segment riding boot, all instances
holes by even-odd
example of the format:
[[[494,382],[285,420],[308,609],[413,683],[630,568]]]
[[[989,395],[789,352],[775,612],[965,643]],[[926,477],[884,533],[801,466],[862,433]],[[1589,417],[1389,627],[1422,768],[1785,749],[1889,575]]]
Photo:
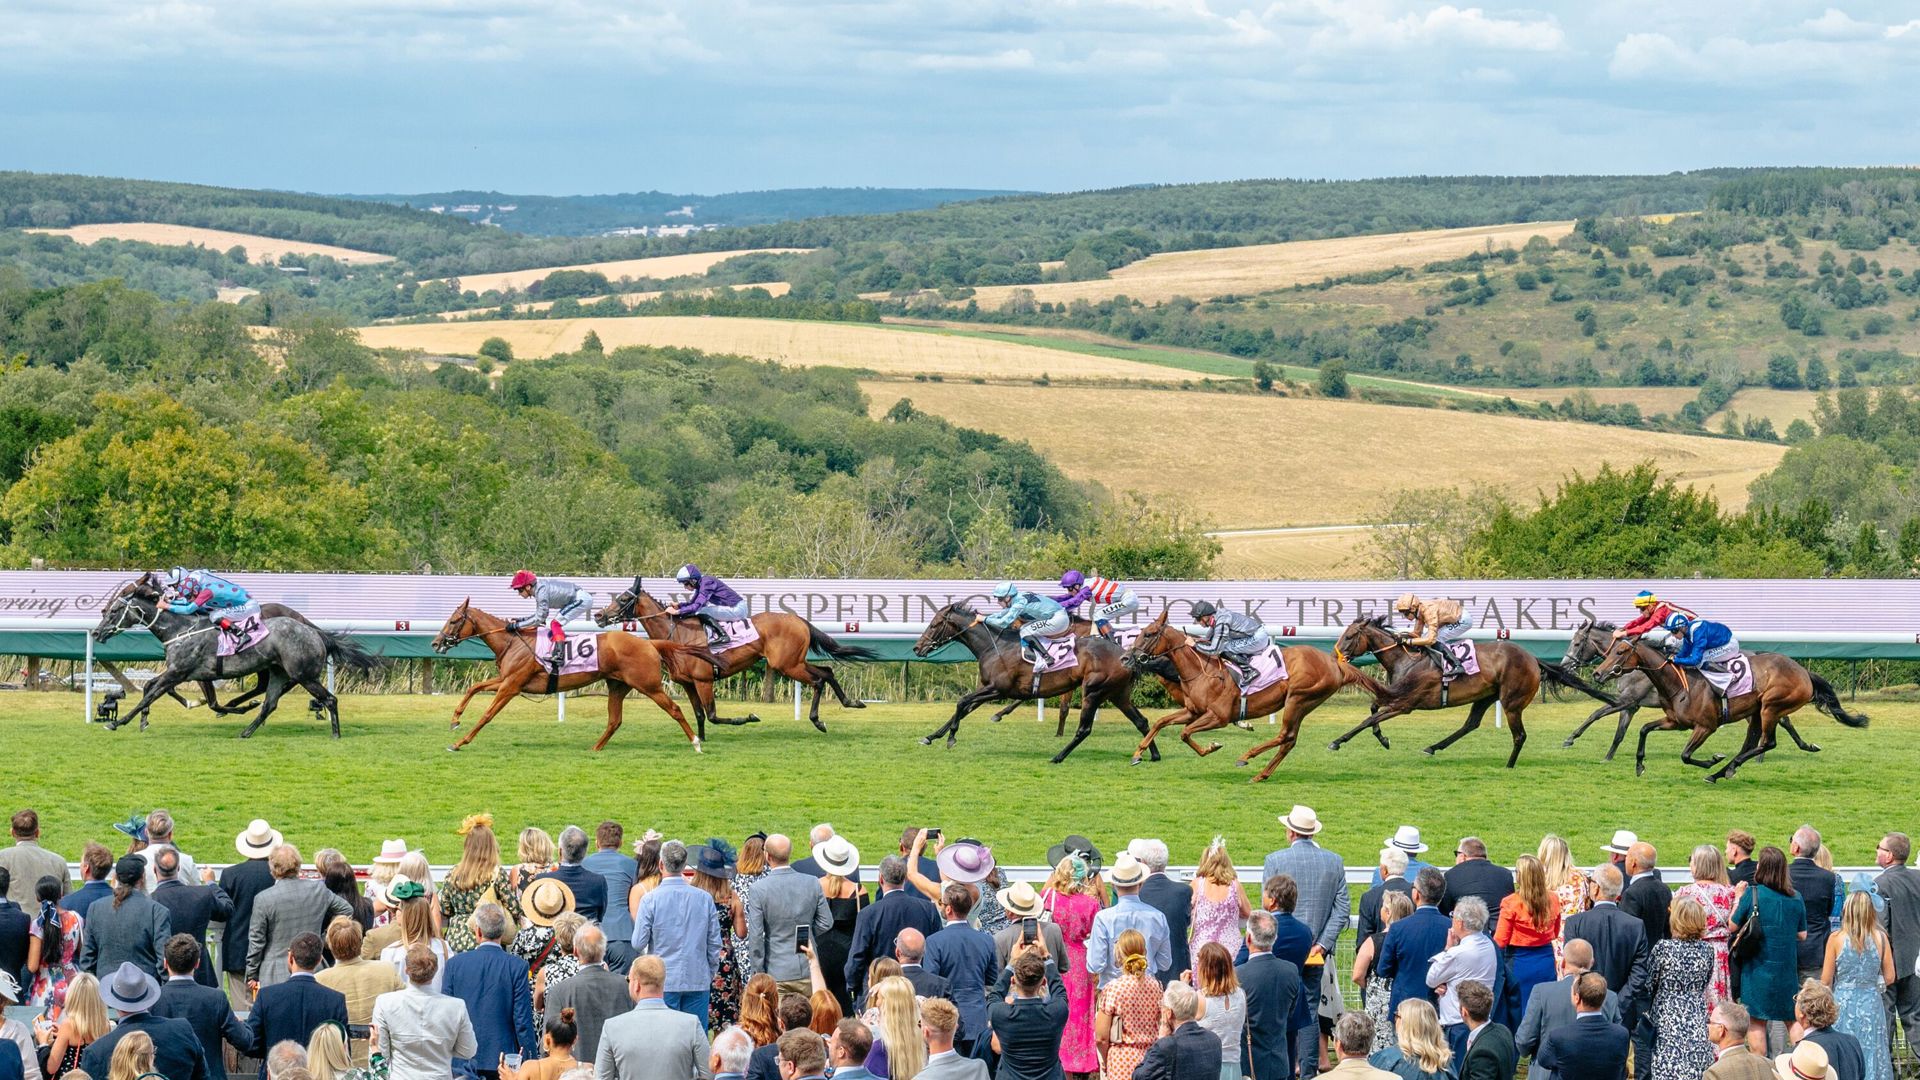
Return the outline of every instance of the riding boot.
[[[719,644],[724,638],[724,633],[718,621],[709,615],[701,614],[696,616],[707,636],[709,645]]]
[[[1022,659],[1030,663],[1036,673],[1045,665],[1045,654],[1032,639],[1023,638],[1020,642],[1020,650]]]
[[[1234,673],[1237,685],[1241,687],[1247,686],[1257,677],[1257,673],[1248,660],[1238,655],[1230,655],[1224,657]]]

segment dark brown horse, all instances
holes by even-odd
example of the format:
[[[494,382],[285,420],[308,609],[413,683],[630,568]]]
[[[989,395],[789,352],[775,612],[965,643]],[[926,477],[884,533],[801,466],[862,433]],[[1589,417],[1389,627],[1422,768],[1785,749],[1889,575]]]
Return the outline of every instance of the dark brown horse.
[[[1865,728],[1869,717],[1846,711],[1832,685],[1789,658],[1773,653],[1742,654],[1751,665],[1753,690],[1727,701],[1726,723],[1747,719],[1748,731],[1741,750],[1707,780],[1711,783],[1732,775],[1742,764],[1777,747],[1775,726],[1783,727],[1801,750],[1818,753],[1819,747],[1803,740],[1791,722],[1791,714],[1810,702],[1845,726]],[[1636,755],[1636,775],[1643,775],[1647,736],[1654,730],[1691,729],[1692,734],[1680,758],[1689,765],[1709,770],[1726,758],[1719,753],[1704,761],[1693,756],[1700,746],[1723,723],[1719,699],[1703,676],[1679,667],[1665,652],[1638,638],[1623,638],[1614,642],[1595,674],[1603,679],[1624,672],[1640,671],[1650,677],[1663,709],[1664,717],[1641,726]]]
[[[1181,739],[1199,756],[1208,756],[1222,747],[1217,741],[1203,749],[1193,739],[1197,734],[1280,712],[1280,734],[1245,751],[1235,764],[1238,768],[1270,749],[1276,750],[1271,760],[1250,782],[1265,781],[1294,747],[1303,718],[1350,681],[1352,669],[1312,647],[1298,646],[1282,649],[1288,677],[1245,697],[1223,661],[1199,652],[1184,632],[1169,625],[1164,612],[1144,629],[1128,654],[1129,666],[1139,668],[1143,662],[1162,657],[1171,663],[1178,677],[1181,708],[1155,721],[1132,758],[1136,765],[1162,728],[1182,723]]]
[[[876,660],[873,651],[840,643],[799,616],[773,611],[751,616],[759,640],[714,654],[718,664],[710,664],[692,652],[667,655],[668,675],[688,693],[703,741],[707,722],[732,726],[760,721],[756,715],[737,720],[718,717],[712,684],[748,669],[764,656],[770,670],[813,688],[809,718],[817,731],[827,731],[819,715],[823,687],[831,689],[844,708],[864,709],[864,703],[844,692],[831,668],[807,662],[809,648],[839,660]],[[660,602],[645,591],[638,576],[630,588],[619,593],[594,617],[601,626],[634,620],[652,640],[707,648],[707,635],[695,618],[671,616]]]
[[[982,623],[980,614],[964,602],[953,602],[938,611],[915,643],[914,653],[924,658],[950,642],[959,641],[978,660],[980,685],[957,702],[954,716],[920,741],[927,746],[944,735],[950,750],[955,744],[960,721],[979,706],[1000,698],[1028,701],[1056,697],[1081,687],[1084,694],[1078,729],[1068,744],[1050,762],[1059,764],[1090,735],[1095,714],[1102,705],[1113,704],[1146,736],[1149,722],[1130,699],[1135,674],[1123,665],[1124,653],[1119,644],[1099,635],[1076,637],[1077,665],[1041,676],[1036,687],[1031,664],[1022,656],[1017,635],[1011,630],[997,630]],[[1158,746],[1149,746],[1153,760],[1159,760]]]
[[[431,644],[442,655],[467,638],[478,638],[494,652],[498,675],[469,687],[453,712],[451,728],[457,731],[465,708],[478,691],[493,690],[494,695],[481,719],[449,749],[455,752],[467,745],[514,698],[522,694],[548,694],[549,668],[536,657],[530,639],[538,630],[531,628],[516,633],[505,628],[505,620],[472,607],[469,598],[455,609]],[[608,687],[608,725],[592,749],[601,751],[621,725],[624,699],[631,690],[639,689],[678,723],[698,753],[703,747],[675,702],[663,691],[662,655],[689,654],[711,665],[716,659],[702,646],[658,643],[617,630],[600,635],[596,671],[562,675],[554,688],[562,692],[604,680]]]
[[[1459,730],[1422,751],[1432,756],[1479,727],[1486,713],[1497,701],[1503,708],[1513,743],[1506,767],[1513,768],[1525,742],[1524,711],[1538,693],[1544,675],[1553,685],[1572,687],[1610,704],[1613,699],[1555,664],[1540,661],[1524,649],[1503,640],[1477,644],[1478,674],[1459,676],[1446,684],[1434,659],[1407,642],[1391,628],[1383,615],[1351,622],[1339,638],[1334,655],[1341,663],[1371,652],[1387,672],[1386,685],[1375,691],[1375,707],[1364,722],[1335,739],[1328,748],[1337,751],[1347,740],[1390,719],[1409,712],[1469,705],[1468,718]]]

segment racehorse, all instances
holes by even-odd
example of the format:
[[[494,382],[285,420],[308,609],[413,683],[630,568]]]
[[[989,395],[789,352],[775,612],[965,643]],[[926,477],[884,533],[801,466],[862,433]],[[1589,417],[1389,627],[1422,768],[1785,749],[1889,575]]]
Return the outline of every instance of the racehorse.
[[[924,658],[951,641],[959,641],[978,661],[980,686],[959,699],[953,717],[920,741],[927,746],[945,734],[949,750],[955,745],[961,719],[981,705],[1000,698],[1028,701],[1051,698],[1081,687],[1084,695],[1077,731],[1068,744],[1050,760],[1055,765],[1065,760],[1090,734],[1096,713],[1102,705],[1112,703],[1146,736],[1149,722],[1130,699],[1135,674],[1124,666],[1121,646],[1100,635],[1076,637],[1076,666],[1042,675],[1036,687],[1031,664],[1021,654],[1018,637],[1012,630],[997,630],[977,621],[980,615],[965,603],[956,601],[940,609],[917,640],[913,652]],[[1149,746],[1154,761],[1160,758],[1157,746]]]
[[[269,634],[262,640],[233,656],[217,656],[219,629],[209,618],[172,613],[162,605],[158,593],[136,582],[114,597],[91,632],[95,642],[104,642],[119,633],[136,627],[150,630],[165,646],[165,671],[145,686],[139,703],[123,718],[106,724],[111,731],[139,717],[140,730],[147,730],[152,704],[179,684],[191,680],[209,684],[215,680],[262,673],[266,680],[259,713],[238,735],[249,739],[275,710],[282,695],[294,685],[302,686],[329,715],[333,739],[341,736],[337,700],[323,682],[329,658],[354,671],[372,672],[380,660],[341,635],[318,629],[301,619],[280,616],[262,620]]]
[[[263,672],[257,675],[253,688],[222,705],[217,699],[213,680],[199,680],[198,684],[204,698],[204,704],[216,715],[238,715],[250,712],[254,706],[249,703],[263,694],[267,683],[267,676]],[[159,574],[149,571],[121,588],[119,595],[140,593],[155,601],[164,599],[166,586]],[[279,617],[291,618],[311,626],[315,625],[301,613],[289,607],[276,603],[264,603],[260,605],[261,619]],[[185,708],[191,710],[199,704],[185,699],[176,687],[171,687],[164,692]]]
[[[1154,722],[1131,761],[1136,765],[1161,729],[1181,722],[1181,739],[1202,758],[1222,748],[1218,741],[1203,749],[1193,740],[1196,734],[1278,713],[1282,714],[1279,735],[1242,753],[1235,766],[1244,768],[1252,758],[1273,748],[1274,756],[1250,782],[1264,782],[1294,747],[1303,718],[1351,680],[1346,673],[1355,670],[1308,646],[1295,646],[1282,649],[1288,676],[1250,695],[1244,695],[1222,660],[1200,653],[1183,631],[1169,625],[1165,611],[1144,629],[1125,658],[1129,668],[1138,670],[1144,661],[1163,658],[1173,666],[1180,688],[1180,709]]]
[[[1361,731],[1377,728],[1387,719],[1416,710],[1432,710],[1470,704],[1468,718],[1459,730],[1422,751],[1432,756],[1479,727],[1487,711],[1497,702],[1503,707],[1513,743],[1506,767],[1513,768],[1526,739],[1523,713],[1540,689],[1543,674],[1551,685],[1572,687],[1612,705],[1613,699],[1557,665],[1537,660],[1530,652],[1503,640],[1477,643],[1478,674],[1457,676],[1450,683],[1443,681],[1439,667],[1431,657],[1411,647],[1389,625],[1384,615],[1355,620],[1344,629],[1333,655],[1341,662],[1372,652],[1387,672],[1386,685],[1375,691],[1375,706],[1364,722],[1333,740],[1328,749],[1336,750]]]
[[[1658,697],[1651,680],[1640,670],[1621,675],[1613,684],[1615,703],[1595,710],[1563,741],[1563,748],[1571,748],[1577,739],[1602,717],[1619,713],[1618,728],[1604,760],[1611,761],[1627,734],[1630,723],[1640,708],[1658,704]],[[1603,659],[1611,642],[1615,625],[1610,622],[1597,622],[1590,618],[1582,621],[1576,628],[1561,661],[1561,667],[1571,671]]]
[[[1801,750],[1818,753],[1819,747],[1803,740],[1791,722],[1791,714],[1809,703],[1848,727],[1865,728],[1869,717],[1847,712],[1831,684],[1780,654],[1758,652],[1742,655],[1750,658],[1753,690],[1727,701],[1725,722],[1747,719],[1748,731],[1741,750],[1719,770],[1708,774],[1709,783],[1731,776],[1744,762],[1776,748],[1775,725],[1783,727]],[[1636,775],[1643,775],[1647,738],[1653,730],[1693,729],[1680,758],[1687,764],[1708,770],[1726,758],[1718,753],[1705,762],[1692,755],[1723,722],[1719,700],[1708,686],[1695,691],[1694,676],[1674,663],[1671,657],[1642,639],[1624,638],[1613,644],[1595,675],[1604,678],[1621,672],[1640,671],[1649,676],[1663,706],[1663,718],[1641,726],[1636,757]]]
[[[498,675],[469,687],[452,714],[451,729],[458,731],[464,710],[472,698],[483,689],[496,692],[481,719],[448,750],[457,751],[466,746],[512,699],[520,695],[561,692],[605,680],[608,687],[608,724],[593,749],[600,752],[623,723],[623,702],[630,690],[639,689],[678,723],[698,754],[704,741],[697,737],[677,705],[665,694],[661,672],[663,658],[685,653],[712,666],[719,662],[702,646],[653,641],[617,630],[599,635],[595,671],[562,674],[549,690],[549,666],[535,655],[531,641],[537,627],[508,632],[503,619],[472,607],[469,597],[451,614],[431,644],[436,653],[445,654],[463,640],[478,637],[494,652]]]
[[[739,720],[720,718],[716,712],[713,683],[748,669],[764,655],[770,670],[813,688],[809,720],[822,734],[827,730],[819,717],[823,686],[830,687],[844,708],[865,709],[865,703],[845,693],[831,668],[807,662],[809,647],[839,660],[873,660],[879,658],[872,650],[840,643],[798,615],[764,611],[751,617],[759,639],[713,655],[718,661],[712,665],[689,653],[667,655],[668,675],[689,694],[703,742],[706,723],[738,725],[759,721],[754,714]],[[624,621],[638,621],[650,639],[707,647],[707,635],[694,619],[671,616],[660,602],[646,592],[639,576],[630,588],[619,593],[594,617],[601,627]]]

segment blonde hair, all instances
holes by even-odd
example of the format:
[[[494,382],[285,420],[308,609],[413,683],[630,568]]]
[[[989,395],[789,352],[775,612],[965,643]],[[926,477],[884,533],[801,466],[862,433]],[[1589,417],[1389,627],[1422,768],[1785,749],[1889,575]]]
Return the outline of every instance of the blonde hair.
[[[1701,844],[1693,849],[1690,859],[1690,873],[1694,880],[1729,885],[1730,881],[1725,868],[1723,852],[1720,847],[1712,844]]]
[[[314,1080],[331,1080],[353,1068],[346,1041],[338,1027],[331,1022],[323,1023],[314,1029],[307,1047],[307,1069]]]
[[[1703,936],[1706,924],[1706,917],[1704,909],[1699,903],[1690,898],[1677,898],[1670,904],[1669,921],[1670,936],[1680,940],[1698,940]]]
[[[517,851],[520,863],[547,866],[554,864],[555,845],[551,836],[543,829],[530,826],[519,834]],[[314,1080],[323,1080],[317,1076]]]
[[[1536,928],[1546,929],[1550,924],[1550,920],[1557,907],[1550,892],[1542,861],[1535,856],[1524,854],[1518,857],[1516,864],[1516,892]]]
[[[119,1040],[112,1053],[109,1071],[109,1080],[136,1080],[154,1070],[155,1047],[150,1036],[144,1032],[134,1030]]]
[[[919,1027],[915,993],[911,983],[902,976],[886,978],[873,986],[868,1000],[878,1015],[876,1038],[886,1046],[891,1080],[911,1080],[926,1066],[927,1048]]]
[[[1196,878],[1222,885],[1238,885],[1238,875],[1230,860],[1223,838],[1216,838],[1203,855],[1196,872]]]
[[[1879,919],[1870,895],[1864,891],[1857,891],[1848,895],[1844,903],[1841,921],[1841,930],[1845,934],[1847,943],[1859,954],[1866,954],[1874,934],[1879,930]]]
[[[424,853],[417,850],[412,850],[402,857],[394,869],[394,875],[390,875],[386,882],[390,884],[392,876],[403,876],[425,888],[428,897],[435,896],[436,890],[430,865]]]
[[[1043,889],[1060,893],[1070,893],[1075,891],[1073,873],[1073,856],[1065,856],[1058,862],[1044,884]]]
[[[403,945],[426,944],[434,938],[432,902],[427,895],[399,901],[394,919],[400,924],[400,939],[398,943]]]
[[[1830,872],[1834,870],[1834,859],[1828,844],[1821,843],[1814,853],[1813,860],[1817,866]]]
[[[71,1019],[73,1026],[72,1038],[83,1045],[88,1044],[107,1034],[111,1027],[104,1002],[100,994],[98,979],[91,974],[78,973],[68,983],[62,1015],[63,1022]]]
[[[1389,891],[1384,894],[1381,906],[1380,915],[1383,929],[1394,921],[1411,915],[1416,908],[1409,893],[1398,891]]]
[[[1443,1071],[1451,1060],[1452,1052],[1445,1038],[1434,1005],[1420,998],[1410,998],[1403,1001],[1398,1008],[1395,1025],[1400,1047],[1404,1054],[1415,1062],[1422,1072],[1434,1075]]]
[[[1569,847],[1565,839],[1555,834],[1550,833],[1543,836],[1535,856],[1541,864],[1547,889],[1555,890],[1573,881],[1576,869],[1571,858]]]
[[[1130,929],[1120,934],[1114,947],[1115,957],[1124,971],[1130,975],[1144,975],[1148,969],[1145,938],[1139,931]]]
[[[465,837],[462,858],[447,876],[449,885],[461,890],[478,890],[492,881],[500,866],[500,857],[497,839],[491,827],[492,821],[491,815],[471,815],[463,824],[461,830]]]

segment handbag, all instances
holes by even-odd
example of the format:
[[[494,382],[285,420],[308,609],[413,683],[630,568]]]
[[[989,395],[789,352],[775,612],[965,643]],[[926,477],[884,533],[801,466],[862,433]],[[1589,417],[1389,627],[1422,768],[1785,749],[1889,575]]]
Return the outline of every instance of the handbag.
[[[1747,918],[1738,924],[1729,942],[1728,951],[1731,959],[1743,963],[1753,960],[1760,954],[1764,941],[1764,932],[1759,919],[1759,902],[1756,895],[1754,905]]]

